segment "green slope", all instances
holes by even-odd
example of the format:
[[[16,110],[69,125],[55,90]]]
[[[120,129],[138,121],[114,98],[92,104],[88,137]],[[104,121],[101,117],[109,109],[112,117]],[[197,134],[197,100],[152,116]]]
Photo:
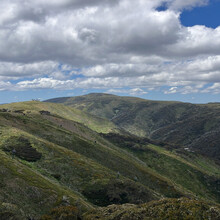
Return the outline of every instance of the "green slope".
[[[120,144],[111,139],[104,137],[95,131],[79,122],[84,115],[80,110],[76,110],[57,104],[34,102],[26,102],[0,106],[11,111],[9,112],[0,111],[0,157],[1,171],[0,180],[0,217],[7,211],[9,215],[15,213],[23,218],[28,216],[37,217],[47,212],[52,208],[62,205],[75,205],[82,213],[96,206],[105,206],[111,204],[117,204],[130,203],[139,204],[166,197],[177,198],[184,196],[193,198],[195,197],[219,203],[219,167],[205,158],[195,155],[193,160],[190,155],[168,151],[158,146],[136,142],[135,137],[129,136],[128,140],[119,139]],[[50,114],[40,114],[39,111],[50,111]],[[95,123],[99,118],[90,119],[91,123]],[[132,149],[128,146],[139,144]],[[33,197],[33,202],[28,201]]]
[[[24,113],[4,112],[0,114],[0,131],[1,135],[0,148],[1,163],[5,162],[2,167],[2,172],[6,172],[9,174],[1,178],[2,191],[0,191],[0,203],[4,206],[15,207],[15,213],[22,216],[38,216],[61,204],[63,196],[67,197],[70,204],[75,204],[77,200],[82,202],[82,209],[87,209],[91,207],[87,201],[87,199],[96,204],[107,204],[126,201],[139,202],[144,202],[159,198],[163,196],[148,187],[147,184],[136,183],[129,178],[134,175],[131,171],[127,172],[125,168],[130,167],[134,170],[138,164],[130,164],[130,156],[125,156],[119,151],[104,145],[106,141],[93,131],[78,123],[69,120],[68,130],[64,128],[68,120],[57,116],[44,116],[34,112]],[[26,141],[42,155],[42,159],[30,163],[24,155],[13,155],[11,149],[16,149],[16,153],[20,152],[18,148],[26,146]],[[95,193],[100,187],[102,191],[101,198],[97,198],[91,197],[90,192]],[[179,194],[175,189],[169,190],[158,189],[164,193],[169,193]],[[133,189],[137,198],[125,190]],[[119,198],[122,193],[127,193],[129,198]],[[38,199],[33,201],[33,203],[29,202],[32,196],[35,197],[37,193]],[[115,185],[118,187],[118,192],[111,193]],[[139,171],[142,175],[148,174],[147,170]],[[165,181],[158,179],[162,184],[168,185]],[[15,184],[9,185],[12,180],[16,180]],[[121,172],[120,177],[116,177],[119,170]],[[121,162],[125,164],[125,167],[120,167]],[[20,172],[24,173],[20,178]],[[106,201],[102,201],[104,195]],[[44,207],[44,201],[48,203]],[[20,106],[24,107],[23,102]],[[17,165],[13,167],[14,162]],[[18,170],[18,174],[16,171],[16,166]],[[106,161],[107,156],[110,158]],[[18,108],[20,104],[16,104]],[[43,191],[42,188],[48,190]],[[50,197],[52,201],[48,201]],[[26,111],[30,109],[23,109]],[[21,192],[16,194],[17,191]],[[32,109],[35,109],[32,105]],[[6,170],[5,166],[8,166]]]
[[[147,167],[146,167],[135,158],[127,153],[120,150],[113,146],[110,146],[99,143],[99,140],[95,141],[88,140],[81,137],[77,134],[71,132],[53,124],[49,121],[45,119],[36,116],[10,115],[11,118],[10,123],[15,122],[12,126],[36,136],[39,138],[46,140],[52,143],[63,147],[68,150],[73,151],[88,158],[90,158],[103,166],[107,167],[115,172],[114,177],[117,177],[116,173],[119,172],[124,176],[133,180],[135,176],[135,174],[140,176],[141,180],[139,181],[153,190],[157,190],[158,192],[168,196],[179,195],[179,194],[173,186],[171,187],[164,178],[154,173]],[[83,172],[86,178],[90,174],[91,170],[88,170],[88,172]],[[86,179],[85,183],[91,182],[91,179]],[[57,162],[55,162],[52,167],[56,166]],[[99,178],[103,178],[107,174],[102,174],[104,175]],[[8,117],[7,113],[2,113]],[[100,167],[96,169],[100,172]]]
[[[165,220],[169,219],[180,220],[208,220],[206,219],[214,220],[218,220],[220,217],[220,208],[211,205],[201,201],[185,199],[165,199],[158,202],[152,202],[147,204],[139,205],[140,206],[128,204],[120,206],[113,205],[106,208],[101,208],[93,211],[84,215],[83,220],[93,220],[97,219],[108,220],[137,220],[141,219],[146,220]]]
[[[141,160],[149,167],[161,175],[165,176],[169,179],[176,184],[185,188],[191,191],[195,194],[200,197],[206,197],[206,199],[220,199],[219,188],[220,190],[220,167],[208,159],[193,153],[186,152],[172,151],[172,152],[163,147],[157,146],[150,143],[148,139],[144,139],[136,137],[126,136],[121,135],[117,134],[106,134],[102,135],[117,146],[127,150],[130,154],[131,153]],[[182,153],[184,153],[184,158],[182,154]]]
[[[219,163],[220,161],[220,104],[216,103],[203,105],[197,105],[188,103],[151,101],[132,97],[123,97],[105,94],[91,94],[83,96],[66,98],[60,98],[49,100],[46,102],[62,103],[68,106],[80,109],[84,111],[109,120],[119,127],[129,132],[138,136],[145,137],[170,143],[183,148],[187,148],[191,151],[195,151],[201,154],[214,159]]]
[[[98,132],[107,133],[112,131],[117,132],[117,128],[116,127],[113,123],[108,121],[108,120],[100,118],[78,110],[79,109],[68,108],[67,106],[60,104],[47,103],[36,101],[28,101],[30,102],[26,102],[9,104],[0,105],[0,109],[6,109],[13,112],[14,111],[20,111],[24,110],[23,112],[26,114],[39,114],[39,111],[48,111],[53,115],[59,116],[66,119],[81,123],[94,130]]]
[[[2,213],[0,211],[0,217],[3,212],[11,212],[16,215],[17,215],[19,219],[26,219],[29,217],[37,217],[49,211],[53,207],[63,204],[63,197],[68,196],[69,204],[75,205],[78,200],[81,205],[83,210],[87,210],[93,208],[89,203],[84,201],[80,195],[67,188],[62,186],[51,178],[41,174],[38,169],[34,169],[28,166],[21,161],[14,158],[0,150],[0,173],[1,177],[0,182],[1,187],[0,190],[0,201],[2,208]]]

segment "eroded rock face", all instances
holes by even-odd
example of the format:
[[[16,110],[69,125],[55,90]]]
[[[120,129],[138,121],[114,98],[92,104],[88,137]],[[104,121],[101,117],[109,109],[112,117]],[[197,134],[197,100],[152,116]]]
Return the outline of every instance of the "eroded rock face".
[[[10,152],[13,156],[17,156],[19,158],[30,162],[34,162],[41,159],[42,155],[40,152],[39,152],[34,148],[32,146],[29,140],[23,136],[17,137],[14,136],[14,137],[9,138],[6,142],[3,148],[3,150]]]

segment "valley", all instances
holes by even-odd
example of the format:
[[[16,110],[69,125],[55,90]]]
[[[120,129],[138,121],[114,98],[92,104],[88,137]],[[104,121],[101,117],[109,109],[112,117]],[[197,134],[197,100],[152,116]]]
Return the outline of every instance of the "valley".
[[[155,212],[149,217],[146,213],[146,219],[157,219],[155,213],[161,211],[159,219],[163,219],[163,207],[167,206],[171,210],[169,215],[176,215],[178,212],[183,220],[188,215],[185,209],[180,215],[179,205],[186,207],[192,203],[196,204],[192,212],[194,217],[201,213],[201,219],[206,219],[206,216],[215,216],[211,219],[217,219],[220,215],[220,186],[219,145],[217,137],[220,109],[218,104],[210,104],[199,106],[186,103],[157,102],[127,97],[120,97],[104,94],[92,94],[87,96],[67,98],[60,98],[44,102],[34,101],[6,104],[0,106],[0,200],[0,219],[57,219],[64,213],[75,219],[92,219],[97,215],[101,219],[118,219],[117,215],[124,216],[125,210],[130,213],[129,219],[140,219],[139,210]],[[207,138],[209,145],[205,145],[202,140]],[[189,129],[190,125],[191,136],[188,136]],[[103,216],[107,211],[111,214]],[[207,211],[201,212],[200,208]]]

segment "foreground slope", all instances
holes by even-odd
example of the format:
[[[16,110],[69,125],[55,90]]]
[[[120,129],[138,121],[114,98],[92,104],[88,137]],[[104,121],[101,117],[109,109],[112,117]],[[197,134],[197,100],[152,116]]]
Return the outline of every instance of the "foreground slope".
[[[1,166],[0,193],[0,218],[4,215],[17,215],[22,219],[29,217],[38,217],[43,214],[48,213],[51,208],[69,205],[74,205],[83,213],[97,206],[106,206],[112,204],[120,204],[129,203],[138,204],[160,199],[165,197],[176,198],[186,196],[192,198],[197,198],[214,202],[220,202],[219,181],[219,166],[207,159],[190,153],[183,156],[160,147],[134,136],[114,133],[98,134],[94,125],[93,130],[76,121],[83,113],[58,104],[35,102],[26,102],[0,106],[0,161]],[[98,118],[93,119],[87,118],[87,123],[91,126]],[[65,111],[73,113],[67,117]]]
[[[107,207],[94,209],[85,213],[80,213],[76,207],[72,206],[62,207],[51,210],[51,211],[48,215],[44,215],[40,220],[52,220],[56,219],[63,220],[73,219],[90,220],[100,219],[105,220],[165,220],[169,219],[184,220],[188,219],[189,220],[208,220],[218,220],[220,217],[220,207],[215,205],[200,201],[186,198],[179,199],[164,199],[159,201],[155,201],[144,204],[138,205],[131,204],[117,205],[111,205]]]
[[[128,204],[120,206],[113,205],[106,208],[100,208],[84,215],[84,220],[93,220],[97,219],[108,220],[141,220],[139,219],[148,220],[165,220],[169,219],[184,220],[188,219],[191,220],[205,220],[209,219],[212,220],[216,220],[220,219],[220,211],[219,207],[213,207],[206,203],[194,200],[184,199],[165,199],[158,202],[152,202],[147,204],[139,205],[134,205]]]
[[[106,94],[90,94],[84,96],[65,98],[60,98],[49,100],[47,102],[61,103],[84,111],[109,120],[119,127],[129,132],[138,136],[147,137],[165,142],[171,143],[181,148],[186,148],[190,151],[194,151],[214,159],[220,163],[220,104],[216,103],[212,103],[204,105],[197,105],[188,103],[151,101],[132,97],[123,97]]]
[[[22,216],[21,219],[29,217],[36,217],[47,212],[54,207],[65,204],[79,204],[82,210],[87,210],[93,207],[92,203],[98,205],[106,205],[114,203],[122,203],[127,202],[138,203],[158,199],[164,195],[173,196],[182,194],[173,186],[161,177],[153,173],[143,166],[139,161],[128,154],[124,154],[114,146],[109,146],[97,133],[74,121],[70,121],[57,115],[42,115],[37,112],[35,107],[35,103],[30,103],[33,112],[24,108],[25,103],[2,106],[10,112],[0,112],[0,130],[1,136],[0,145],[1,177],[0,204],[3,211],[0,216],[15,215]],[[143,179],[139,183],[132,180],[135,169]],[[144,176],[148,176],[150,178],[144,181]],[[156,188],[155,180],[159,183]],[[39,111],[46,111],[43,107]]]

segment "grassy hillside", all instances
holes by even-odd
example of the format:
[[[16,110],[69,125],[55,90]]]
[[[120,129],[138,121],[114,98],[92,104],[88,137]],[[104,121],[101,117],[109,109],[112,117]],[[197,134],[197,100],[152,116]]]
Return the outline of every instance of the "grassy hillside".
[[[75,205],[79,200],[79,203],[82,207],[83,210],[87,210],[93,207],[87,202],[77,193],[61,185],[56,181],[48,175],[43,175],[39,169],[33,169],[32,164],[8,154],[0,149],[0,173],[1,177],[0,182],[1,187],[0,190],[0,203],[2,207],[2,211],[0,214],[0,216],[6,213],[11,213],[15,215],[20,219],[26,219],[29,217],[36,217],[44,213],[49,211],[53,206],[61,205],[66,202],[64,199],[67,195],[69,204]]]
[[[185,188],[191,191],[195,194],[200,197],[205,197],[208,199],[216,197],[216,198],[220,199],[219,188],[220,190],[220,167],[211,160],[203,157],[194,153],[189,152],[185,151],[170,151],[165,148],[169,148],[169,146],[161,147],[148,142],[151,140],[141,138],[116,134],[105,134],[104,137],[108,140],[113,143],[117,146],[126,150],[131,153],[145,163],[149,167],[161,175],[166,176],[170,180],[176,184]]]
[[[171,143],[181,148],[188,148],[189,151],[194,151],[214,159],[220,163],[220,104],[216,103],[203,105],[197,105],[188,103],[151,101],[132,97],[123,97],[105,94],[90,94],[84,96],[65,98],[60,98],[49,100],[47,102],[61,103],[109,120],[119,127],[131,133],[141,137],[147,137],[165,142]]]
[[[151,170],[144,166],[134,157],[120,150],[113,146],[103,145],[97,138],[97,141],[88,140],[81,136],[81,137],[77,134],[67,130],[62,127],[53,124],[49,121],[45,119],[35,116],[25,116],[21,115],[17,116],[3,113],[6,118],[10,116],[11,118],[11,122],[15,122],[12,126],[27,133],[34,135],[41,139],[46,140],[56,145],[63,147],[68,150],[69,154],[72,151],[91,159],[104,166],[110,168],[115,172],[114,177],[116,177],[118,171],[122,175],[132,179],[134,179],[135,173],[139,174],[141,178],[141,183],[146,185],[153,189],[157,189],[158,191],[171,196],[172,194],[179,195],[173,187],[170,188],[168,183],[161,177],[154,174]],[[82,172],[86,178],[91,175],[91,169],[86,172]],[[51,165],[51,169],[56,168],[53,166],[60,166],[57,160]],[[99,178],[103,180],[103,176],[109,176],[106,174],[102,174]],[[90,179],[86,179],[85,183],[91,182]],[[97,167],[98,173],[101,168]],[[8,133],[8,127],[5,133]],[[157,181],[159,184],[155,185]],[[90,165],[89,168],[93,168]],[[108,169],[107,173],[110,173]],[[147,175],[149,178],[146,179]],[[111,176],[108,178],[109,180]]]
[[[68,108],[67,106],[60,104],[47,103],[36,101],[30,101],[28,102],[17,103],[9,104],[5,104],[0,106],[1,109],[5,109],[10,111],[13,112],[20,111],[20,113],[29,114],[40,114],[40,111],[44,110],[49,112],[53,115],[59,116],[66,119],[81,123],[85,125],[93,130],[98,132],[107,133],[112,131],[117,132],[117,128],[116,127],[113,123],[108,120],[99,117],[95,117],[95,116],[85,112],[79,111],[78,109]]]
[[[84,215],[84,220],[93,220],[97,219],[108,220],[137,220],[141,219],[146,220],[165,220],[169,219],[182,220],[190,219],[188,220],[205,220],[207,219],[216,220],[220,218],[220,211],[219,207],[214,207],[206,203],[194,200],[184,199],[165,199],[158,202],[152,202],[147,204],[139,205],[139,206],[128,204],[120,206],[113,205],[106,208],[101,208],[93,211]]]
[[[179,199],[164,199],[159,201],[155,201],[144,204],[138,205],[131,204],[115,205],[111,205],[107,207],[102,208],[98,208],[83,214],[79,212],[77,208],[73,206],[69,206],[57,208],[52,210],[48,215],[44,215],[40,220],[51,220],[55,219],[64,220],[72,219],[91,220],[99,219],[106,220],[153,220],[165,220],[169,219],[182,220],[204,220],[208,219],[213,220],[218,220],[220,217],[220,207],[212,204],[201,201],[190,199],[184,198]]]
[[[98,206],[107,206],[113,204],[122,204],[126,203],[139,204],[161,199],[165,197],[172,198],[188,197],[201,199],[214,202],[220,202],[219,179],[219,167],[207,159],[192,153],[172,152],[159,146],[153,145],[140,138],[128,135],[127,137],[114,133],[115,127],[110,123],[106,122],[110,131],[112,131],[116,138],[109,137],[109,133],[100,135],[96,130],[97,121],[101,121],[98,117],[92,118],[92,116],[77,110],[58,104],[35,102],[25,102],[0,106],[0,173],[0,219],[7,219],[11,216],[18,216],[18,219],[35,218],[47,213],[54,208],[59,211],[61,206],[67,207],[72,205],[77,208],[79,213],[84,213]],[[78,123],[85,116],[92,123]],[[74,209],[70,208],[68,212]]]
[[[8,106],[12,112],[0,112],[0,150],[1,178],[0,203],[2,207],[6,207],[8,211],[3,210],[0,216],[17,214],[22,220],[29,216],[36,217],[47,212],[52,208],[64,204],[72,205],[79,204],[80,208],[85,211],[89,209],[93,206],[91,203],[98,205],[106,205],[116,203],[122,203],[126,202],[139,203],[161,198],[163,194],[176,195],[181,195],[180,192],[164,180],[156,175],[151,173],[129,154],[124,154],[114,146],[107,146],[103,144],[107,142],[96,133],[88,128],[76,122],[68,120],[59,116],[47,115],[41,115],[36,110],[39,106],[38,102],[36,109],[33,102],[31,108],[33,111],[24,108],[24,102],[16,105]],[[134,173],[131,171],[137,169],[142,177],[143,181],[138,183],[132,180]],[[161,186],[153,187],[155,181],[161,182]],[[144,181],[144,175],[148,175],[151,179]],[[25,114],[18,111],[21,107]],[[40,111],[47,110],[41,106]],[[118,190],[115,191],[116,186]]]

